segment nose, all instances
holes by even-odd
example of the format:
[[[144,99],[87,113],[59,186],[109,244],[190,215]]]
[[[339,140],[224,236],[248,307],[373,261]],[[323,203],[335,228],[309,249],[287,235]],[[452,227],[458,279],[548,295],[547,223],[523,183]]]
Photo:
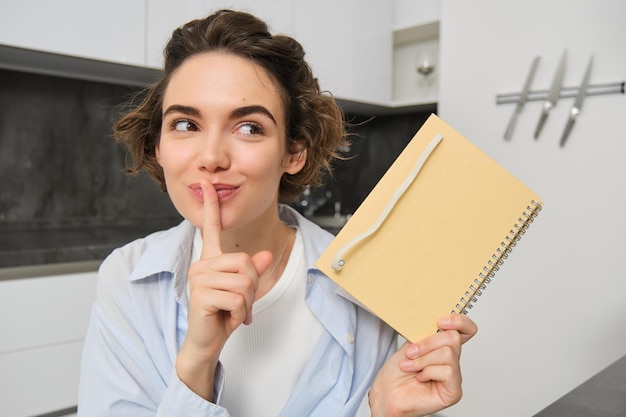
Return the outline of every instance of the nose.
[[[210,172],[214,172],[228,169],[230,165],[230,152],[226,135],[212,133],[203,136],[200,141],[196,160],[196,164],[199,169]]]

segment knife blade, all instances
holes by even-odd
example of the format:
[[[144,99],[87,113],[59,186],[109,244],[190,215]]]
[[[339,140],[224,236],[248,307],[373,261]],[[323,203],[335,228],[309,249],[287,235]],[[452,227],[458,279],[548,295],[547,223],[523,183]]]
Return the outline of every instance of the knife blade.
[[[543,104],[542,111],[537,125],[535,130],[534,137],[536,139],[538,138],[544,125],[550,111],[556,104],[560,96],[560,90],[561,90],[565,72],[566,56],[566,51],[564,51],[561,58],[554,76],[547,96]]]
[[[587,93],[592,66],[593,56],[591,56],[588,63],[577,95],[574,103],[570,111],[566,125],[560,142],[560,146],[563,147],[569,136],[574,125],[578,115],[582,108],[583,103]]]
[[[510,120],[504,135],[505,140],[510,140],[518,117],[522,110],[524,105],[527,100],[528,95],[532,81],[534,77],[540,59],[539,55],[533,59],[533,60],[523,88],[522,92],[518,101],[514,112]]]

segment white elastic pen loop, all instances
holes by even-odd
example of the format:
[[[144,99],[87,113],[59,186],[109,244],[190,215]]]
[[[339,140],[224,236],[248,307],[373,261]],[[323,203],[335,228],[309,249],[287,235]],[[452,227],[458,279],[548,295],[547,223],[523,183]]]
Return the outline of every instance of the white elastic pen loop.
[[[331,266],[333,270],[340,271],[345,264],[344,256],[346,252],[375,232],[382,224],[400,198],[412,183],[415,179],[430,155],[443,138],[442,134],[437,134],[429,143],[420,156],[408,176],[396,191],[376,221],[369,229],[355,237],[347,243],[337,252],[332,261]]]

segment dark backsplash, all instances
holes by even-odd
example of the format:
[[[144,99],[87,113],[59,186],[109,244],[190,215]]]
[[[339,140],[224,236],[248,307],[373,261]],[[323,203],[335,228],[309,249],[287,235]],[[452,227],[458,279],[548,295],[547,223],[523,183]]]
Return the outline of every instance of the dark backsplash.
[[[153,181],[145,175],[130,177],[123,173],[126,162],[126,153],[111,137],[111,122],[115,109],[135,92],[134,88],[117,85],[4,70],[0,70],[0,234],[0,267],[17,265],[99,259],[115,247],[150,231],[162,229],[181,221],[167,195],[161,192]],[[349,115],[347,119],[355,123],[349,155],[353,157],[336,165],[335,176],[324,189],[313,192],[328,199],[319,212],[333,211],[335,201],[341,201],[342,213],[350,213],[355,210],[427,117],[427,112],[369,118]],[[54,253],[43,247],[45,241],[54,246]],[[72,256],[65,253],[73,249]]]
[[[53,228],[67,226],[97,226],[133,223],[146,219],[168,221],[177,215],[166,195],[160,192],[147,176],[130,177],[124,174],[125,152],[111,137],[111,118],[114,108],[134,93],[132,89],[116,85],[0,70],[0,179],[0,230],[8,228]]]
[[[341,204],[341,213],[350,214],[354,212],[387,170],[391,164],[405,147],[431,113],[408,113],[404,114],[371,117],[357,116],[347,116],[347,120],[351,122],[350,137],[351,144],[347,160],[336,163],[333,177],[327,180],[327,184],[323,190],[317,190],[317,194],[323,193],[327,198],[327,203],[319,209],[320,214],[332,214],[334,210],[334,203],[338,200]]]

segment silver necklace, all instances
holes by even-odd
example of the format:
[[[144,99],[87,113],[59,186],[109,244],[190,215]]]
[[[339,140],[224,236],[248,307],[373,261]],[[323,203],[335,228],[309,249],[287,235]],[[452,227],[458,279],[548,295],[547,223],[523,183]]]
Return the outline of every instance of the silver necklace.
[[[277,269],[280,264],[285,253],[290,239],[291,232],[291,228],[289,226],[287,230],[287,235],[283,246],[279,256],[276,263],[274,265],[269,276],[267,276],[271,279],[273,279]]]

